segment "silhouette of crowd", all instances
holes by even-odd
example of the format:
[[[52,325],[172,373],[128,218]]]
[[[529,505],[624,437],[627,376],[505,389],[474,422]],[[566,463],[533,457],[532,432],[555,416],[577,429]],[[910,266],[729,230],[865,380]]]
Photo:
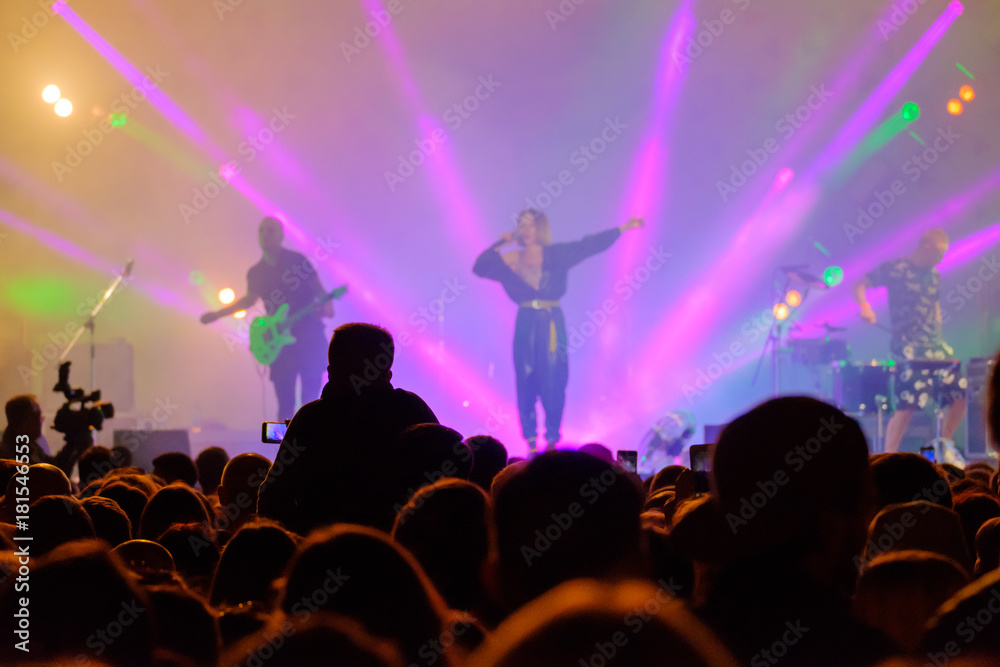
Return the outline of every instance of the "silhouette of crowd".
[[[193,460],[184,452],[160,455],[148,471],[132,466],[131,451],[91,447],[79,458],[77,483],[55,464],[40,438],[38,401],[25,395],[8,401],[0,472],[0,664],[146,666],[408,666],[600,667],[618,665],[855,665],[1000,665],[1000,497],[995,466],[980,462],[958,469],[911,453],[871,454],[859,423],[835,407],[811,398],[792,396],[767,401],[728,423],[712,448],[711,492],[696,494],[691,470],[673,464],[644,480],[618,466],[603,446],[545,452],[527,460],[509,458],[503,444],[486,434],[466,437],[441,423],[420,396],[392,385],[393,340],[384,328],[358,323],[339,326],[329,344],[329,381],[320,398],[298,410],[273,458],[209,448]],[[993,377],[988,410],[993,442],[1000,442],[1000,379]]]

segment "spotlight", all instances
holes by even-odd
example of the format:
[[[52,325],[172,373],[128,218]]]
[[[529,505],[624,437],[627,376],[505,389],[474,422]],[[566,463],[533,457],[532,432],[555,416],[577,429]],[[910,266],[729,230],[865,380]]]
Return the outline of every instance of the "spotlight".
[[[975,92],[973,88],[969,85],[965,85],[960,88],[959,95],[961,99],[967,102],[972,101],[975,97]]]
[[[246,317],[247,313],[244,309],[233,314],[234,317],[238,319],[242,319],[242,318]]]
[[[235,299],[235,292],[230,288],[225,288],[219,291],[218,297],[221,303],[225,305],[231,304]]]
[[[115,127],[120,127],[125,125],[127,121],[127,114],[124,112],[116,112],[111,114],[110,121],[111,125]]]
[[[773,308],[773,314],[775,318],[780,321],[784,321],[788,318],[790,314],[790,310],[787,304],[783,302],[776,304]]]
[[[915,102],[908,102],[902,106],[902,117],[906,122],[911,122],[917,119],[920,113],[920,108]]]
[[[42,98],[47,103],[52,104],[61,98],[61,90],[55,85],[47,85],[42,92]]]
[[[789,307],[793,308],[801,305],[802,301],[802,297],[801,293],[796,290],[792,289],[787,292],[785,296],[785,302]]]
[[[220,166],[219,173],[221,178],[228,183],[232,181],[231,180],[238,172],[238,167],[235,163],[229,162]]]
[[[961,101],[957,99],[951,99],[947,104],[947,110],[950,114],[955,115],[960,115],[963,110],[963,105]]]
[[[823,274],[823,280],[828,286],[832,287],[840,284],[843,280],[844,276],[843,269],[838,266],[831,266],[826,269]]]
[[[794,177],[794,171],[790,168],[786,167],[781,169],[776,175],[775,184],[780,187],[786,186]]]
[[[73,105],[67,98],[61,98],[54,104],[54,110],[57,115],[61,117],[67,117],[73,112]]]

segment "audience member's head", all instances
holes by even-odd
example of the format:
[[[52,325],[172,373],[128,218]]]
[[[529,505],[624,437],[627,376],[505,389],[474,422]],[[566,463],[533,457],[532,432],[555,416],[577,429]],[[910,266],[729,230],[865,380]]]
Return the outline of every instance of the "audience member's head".
[[[976,560],[974,570],[974,576],[979,577],[1000,567],[1000,518],[993,518],[986,521],[980,528],[976,535],[975,542],[975,548]]]
[[[920,654],[937,657],[937,664],[943,664],[937,656],[943,656],[946,661],[955,651],[960,646],[961,656],[968,659],[981,658],[974,665],[995,665],[1000,654],[1000,625],[989,621],[996,621],[996,601],[1000,595],[1000,570],[993,570],[961,589],[943,604],[929,622],[920,647]],[[986,655],[993,659],[981,659]]]
[[[32,503],[29,509],[29,523],[32,540],[31,553],[36,557],[44,555],[59,546],[75,540],[86,539],[95,537],[94,527],[90,518],[78,500],[68,495],[45,496]]]
[[[80,488],[101,479],[116,467],[112,460],[111,450],[102,446],[94,445],[81,454],[78,461],[78,467]]]
[[[231,526],[238,526],[255,512],[259,487],[267,477],[271,462],[265,457],[255,453],[244,453],[232,458],[225,466],[217,491],[219,504],[224,507]]]
[[[131,524],[126,514],[115,501],[106,497],[94,496],[81,500],[81,505],[90,517],[93,524],[95,536],[107,542],[112,548],[131,539]]]
[[[189,455],[181,452],[169,452],[160,455],[153,459],[153,475],[160,478],[168,484],[175,482],[182,482],[193,488],[198,480],[197,468]]]
[[[437,642],[444,629],[446,610],[445,604],[413,557],[379,531],[369,528],[342,524],[329,528],[316,530],[302,543],[289,568],[281,608],[287,615],[300,613],[311,605],[325,611],[342,614],[359,621],[373,634],[394,639],[408,662],[421,662],[420,652],[430,650],[431,642]]]
[[[934,553],[950,559],[959,565],[968,573],[972,572],[973,562],[968,551],[960,519],[955,511],[927,501],[916,501],[890,505],[882,509],[871,522],[864,551],[858,562],[864,564],[883,554],[900,551],[922,551]]]
[[[213,606],[234,606],[248,602],[271,603],[276,592],[272,586],[283,573],[296,549],[295,537],[276,523],[259,519],[239,529],[228,542],[220,557],[212,583],[210,602]]]
[[[891,504],[905,503],[920,500],[932,502],[949,509],[953,508],[952,495],[946,476],[933,462],[918,454],[898,452],[878,454],[872,457],[871,466],[877,497],[877,504],[879,509]]]
[[[116,469],[117,468],[127,468],[133,466],[133,457],[131,449],[129,447],[122,445],[116,445],[111,448],[112,461]]]
[[[219,549],[215,543],[211,528],[206,523],[174,523],[156,540],[170,552],[175,564],[176,571],[180,574],[193,586],[207,590],[210,584],[210,579],[215,570],[219,560]]]
[[[956,495],[954,505],[954,509],[960,518],[964,533],[966,546],[971,555],[975,555],[975,538],[982,525],[987,521],[994,518],[1000,517],[1000,502],[993,496],[986,493],[975,492]]]
[[[175,523],[199,523],[205,525],[210,525],[208,514],[203,503],[190,487],[182,484],[173,484],[160,489],[148,501],[143,511],[139,526],[138,535],[144,539],[156,540]]]
[[[661,665],[682,665],[710,667],[734,667],[738,664],[719,639],[680,602],[671,598],[670,592],[652,584],[635,582],[610,584],[581,580],[563,584],[520,609],[502,623],[471,658],[469,663],[485,667],[577,667],[582,664]]]
[[[144,591],[134,583],[116,556],[109,553],[105,544],[96,540],[72,542],[57,548],[31,567],[30,594],[30,655],[15,648],[16,639],[11,634],[0,643],[0,662],[17,665],[28,655],[35,661],[53,660],[58,657],[72,656],[78,660],[81,654],[87,663],[127,667],[152,664],[153,632],[149,601]],[[15,578],[0,584],[0,614],[6,619],[13,619],[23,593],[15,591]]]
[[[819,555],[826,571],[809,573],[826,585],[856,576],[852,558],[861,551],[874,509],[874,495],[865,437],[858,423],[831,405],[806,397],[782,397],[765,402],[728,424],[721,434],[714,451],[713,470],[718,506],[725,525],[720,529],[729,537],[730,546],[719,558],[735,562],[766,557],[770,567],[788,576],[794,574]]]
[[[397,515],[392,537],[412,553],[452,609],[480,608],[484,602],[483,569],[491,552],[494,536],[492,521],[491,503],[483,490],[471,482],[455,479],[443,479],[418,491]]]
[[[393,459],[398,473],[394,500],[401,504],[406,502],[413,493],[421,487],[443,478],[454,478],[467,480],[473,465],[472,451],[463,443],[461,435],[452,429],[438,424],[416,424],[405,429],[398,437],[393,447],[394,453]]]
[[[392,375],[391,367],[394,359],[394,344],[391,334],[383,328],[367,323],[348,323],[336,328],[332,336],[328,350],[328,369],[330,385],[338,394],[357,395],[369,388],[385,387],[389,385]]]
[[[148,540],[138,539],[133,539],[116,546],[112,550],[121,560],[127,569],[139,576],[144,578],[153,577],[163,578],[159,575],[169,574],[172,578],[175,569],[173,559],[169,551],[159,543]]]
[[[612,464],[615,460],[614,456],[609,448],[603,445],[596,443],[589,443],[579,447],[578,451],[595,457]]]
[[[42,412],[40,404],[36,396],[28,394],[12,397],[5,405],[5,414],[7,421],[7,426],[4,437],[9,438],[15,434],[20,435],[27,435],[32,441],[36,440],[42,434]]]
[[[941,555],[922,551],[895,551],[877,557],[867,564],[861,575],[853,602],[855,615],[865,624],[882,632],[894,641],[901,651],[908,653],[918,648],[926,623],[934,614],[938,607],[969,582],[968,572],[957,563]]]
[[[216,667],[220,649],[220,641],[217,620],[202,600],[181,583],[149,586],[147,592],[151,604],[157,630],[157,647],[189,659],[198,667]]]
[[[18,481],[22,476],[12,476],[7,484],[6,493],[0,506],[0,521],[8,523],[15,523],[17,514],[16,509],[17,504],[30,504],[45,496],[72,496],[72,485],[64,472],[51,464],[39,463],[28,466],[27,484],[22,484]],[[18,492],[19,488],[27,490],[27,494]]]
[[[133,537],[137,536],[140,526],[141,518],[149,497],[140,489],[121,481],[109,483],[102,487],[96,496],[107,498],[114,501],[126,514],[130,522]]]
[[[990,434],[990,441],[996,449],[1000,444],[1000,351],[995,358],[992,372],[990,378],[989,383],[987,403],[987,422]]]
[[[490,492],[493,479],[507,464],[508,454],[503,444],[497,439],[487,435],[479,435],[466,438],[465,443],[473,454],[473,467],[468,480],[475,483],[488,493]]]
[[[497,526],[499,561],[494,584],[504,606],[513,609],[567,580],[580,577],[607,578],[637,576],[642,558],[640,543],[643,492],[639,484],[615,465],[581,452],[558,451],[541,454],[496,488],[499,477],[494,482],[494,512]]]
[[[329,665],[342,665],[354,667],[404,667],[406,663],[392,642],[369,634],[359,622],[340,615],[321,612],[290,615],[276,618],[269,627],[244,639],[226,650],[220,665],[251,665],[254,658],[260,660],[260,656],[268,656],[265,664],[269,667],[325,667]],[[437,657],[431,652],[424,657]],[[274,640],[281,637],[280,643]]]
[[[203,492],[207,495],[212,495],[216,493],[226,466],[230,458],[226,450],[220,447],[214,446],[205,449],[199,453],[195,460],[197,471],[197,477]]]

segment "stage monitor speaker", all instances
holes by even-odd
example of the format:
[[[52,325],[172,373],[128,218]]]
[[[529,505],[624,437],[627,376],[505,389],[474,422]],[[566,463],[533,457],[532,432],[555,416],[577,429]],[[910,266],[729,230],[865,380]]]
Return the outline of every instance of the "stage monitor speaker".
[[[966,453],[969,458],[981,459],[987,458],[995,443],[991,444],[991,439],[987,428],[988,390],[990,380],[994,367],[994,360],[989,358],[971,358],[967,366],[967,396],[968,406],[966,418],[967,422],[967,440]]]
[[[704,443],[717,443],[722,430],[728,425],[726,424],[706,424],[704,427]]]
[[[919,453],[921,447],[934,439],[936,430],[936,416],[927,410],[915,412],[910,421],[907,431],[902,440],[899,451],[906,452]],[[868,443],[870,453],[882,453],[876,446],[878,431],[878,412],[852,413],[847,414],[859,423]],[[882,432],[884,437],[888,422],[892,414],[889,410],[883,412]]]
[[[131,451],[133,459],[133,465],[142,469],[147,472],[151,472],[153,468],[153,459],[162,454],[174,452],[180,452],[190,456],[190,446],[188,430],[165,430],[114,430],[113,435],[113,446],[125,446]]]

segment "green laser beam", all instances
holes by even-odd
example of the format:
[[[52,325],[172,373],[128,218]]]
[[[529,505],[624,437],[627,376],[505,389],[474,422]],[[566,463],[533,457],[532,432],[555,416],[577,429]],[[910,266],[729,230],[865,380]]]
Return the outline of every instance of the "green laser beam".
[[[815,247],[826,256],[830,256],[830,252],[819,242],[817,241],[813,243]]]
[[[969,78],[974,80],[974,77],[971,72],[967,69],[960,63],[956,63],[957,68],[959,69],[969,77]]]
[[[911,131],[909,133],[912,138],[913,138],[923,146],[927,146],[924,140],[918,135],[915,132]]]

